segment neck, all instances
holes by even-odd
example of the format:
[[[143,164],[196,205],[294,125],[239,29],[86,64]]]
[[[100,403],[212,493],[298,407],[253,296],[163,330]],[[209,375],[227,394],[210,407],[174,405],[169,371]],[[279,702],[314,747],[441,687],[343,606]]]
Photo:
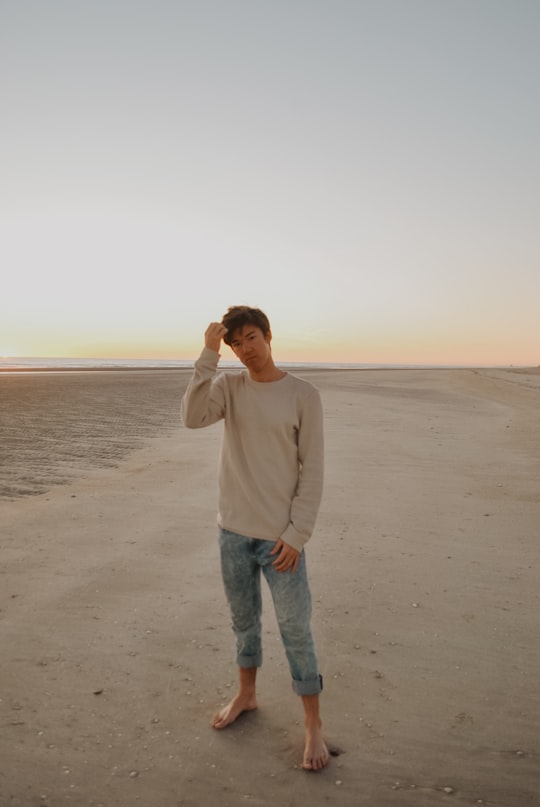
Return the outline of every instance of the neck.
[[[282,379],[286,374],[285,372],[276,367],[272,360],[269,360],[263,367],[258,369],[252,368],[248,368],[249,375],[252,380],[265,383],[276,381]]]

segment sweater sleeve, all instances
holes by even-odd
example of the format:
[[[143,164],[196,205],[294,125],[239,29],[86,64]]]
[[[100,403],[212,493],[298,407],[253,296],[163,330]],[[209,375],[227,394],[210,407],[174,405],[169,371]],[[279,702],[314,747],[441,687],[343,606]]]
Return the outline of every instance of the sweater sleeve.
[[[199,358],[195,363],[193,375],[182,399],[181,406],[181,414],[184,425],[189,428],[201,428],[215,423],[224,417],[225,409],[225,400],[222,388],[216,381],[216,374],[219,357],[218,353],[205,347]]]
[[[324,469],[324,444],[322,403],[317,389],[306,400],[302,413],[298,435],[298,455],[300,466],[299,483],[291,505],[290,523],[281,537],[283,541],[300,551],[312,535],[322,496]]]

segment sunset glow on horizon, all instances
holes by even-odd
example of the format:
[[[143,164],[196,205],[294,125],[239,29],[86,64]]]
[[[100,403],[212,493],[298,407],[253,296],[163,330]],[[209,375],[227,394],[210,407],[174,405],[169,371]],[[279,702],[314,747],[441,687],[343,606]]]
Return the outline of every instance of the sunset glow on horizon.
[[[540,73],[540,5],[531,2],[398,0],[297,0],[266,3],[158,0],[150,6],[117,1],[71,5],[54,0],[47,4],[13,4],[4,11],[0,36],[4,81],[2,213],[0,313],[0,352],[6,358],[20,356],[194,360],[202,347],[205,327],[235,303],[261,307],[270,317],[276,361],[378,364],[539,365],[538,302],[540,298],[539,179],[540,106],[536,103]]]

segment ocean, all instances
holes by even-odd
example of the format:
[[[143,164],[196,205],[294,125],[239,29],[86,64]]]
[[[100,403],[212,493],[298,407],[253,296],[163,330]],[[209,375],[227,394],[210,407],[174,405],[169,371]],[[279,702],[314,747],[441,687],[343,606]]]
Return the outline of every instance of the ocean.
[[[195,360],[145,359],[106,358],[63,358],[31,357],[0,357],[0,371],[16,371],[20,372],[39,371],[51,371],[120,370],[178,369],[192,369]],[[297,367],[316,369],[366,369],[399,368],[399,365],[356,364],[344,363],[319,363],[281,362],[277,361],[278,366],[291,369]],[[228,369],[242,368],[240,362],[221,360],[220,367]]]

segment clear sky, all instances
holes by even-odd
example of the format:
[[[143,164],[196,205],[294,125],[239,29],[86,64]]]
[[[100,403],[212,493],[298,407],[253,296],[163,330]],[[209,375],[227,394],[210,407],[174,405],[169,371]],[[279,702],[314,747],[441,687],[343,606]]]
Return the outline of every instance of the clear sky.
[[[536,0],[39,0],[0,0],[0,144],[0,352],[29,356],[196,357],[208,322],[220,318],[231,303],[263,307],[272,323],[277,360],[410,363],[540,364],[540,2]]]

